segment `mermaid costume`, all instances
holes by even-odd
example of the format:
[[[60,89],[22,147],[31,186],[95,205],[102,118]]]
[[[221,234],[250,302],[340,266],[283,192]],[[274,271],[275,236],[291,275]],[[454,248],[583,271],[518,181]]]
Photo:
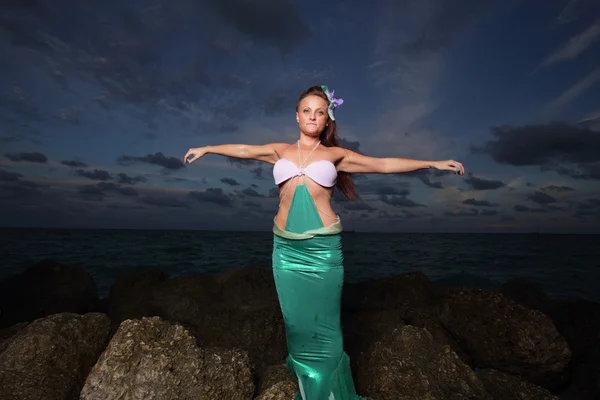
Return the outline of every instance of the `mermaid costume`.
[[[274,241],[272,258],[275,283],[286,329],[288,356],[286,362],[288,369],[298,378],[300,391],[293,400],[365,400],[357,395],[351,374],[350,359],[344,350],[340,314],[344,270],[341,240],[342,225],[340,219],[328,226],[324,226],[305,180],[310,179],[322,187],[334,187],[337,175],[335,166],[327,160],[315,161],[306,166],[307,161],[319,144],[317,143],[303,163],[300,146],[298,141],[299,166],[284,158],[278,160],[273,169],[275,183],[287,185],[282,189],[281,200],[285,197],[290,187],[295,186],[284,230],[274,223]]]

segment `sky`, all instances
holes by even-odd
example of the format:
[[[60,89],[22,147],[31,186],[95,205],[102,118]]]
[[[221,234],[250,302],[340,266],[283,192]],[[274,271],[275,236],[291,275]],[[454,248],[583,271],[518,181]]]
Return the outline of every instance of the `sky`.
[[[299,134],[295,118],[295,102],[302,91],[313,85],[328,85],[345,103],[335,111],[341,145],[370,156],[461,161],[467,172],[463,177],[428,169],[406,174],[361,174],[353,176],[361,200],[351,203],[336,193],[333,206],[346,230],[394,232],[521,232],[600,233],[600,3],[596,0],[382,0],[366,1],[226,0],[106,0],[99,2],[76,0],[4,0],[0,10],[0,227],[237,230],[270,231],[278,205],[271,164],[209,155],[188,166],[181,161],[188,148],[228,143],[296,142]]]

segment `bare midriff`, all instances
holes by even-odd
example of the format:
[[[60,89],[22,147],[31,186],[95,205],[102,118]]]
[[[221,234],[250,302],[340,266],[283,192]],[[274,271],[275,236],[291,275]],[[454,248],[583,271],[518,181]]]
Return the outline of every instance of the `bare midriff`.
[[[278,212],[275,217],[275,222],[280,229],[284,229],[286,226],[289,209],[295,192],[296,186],[306,184],[318,212],[324,227],[326,227],[338,221],[338,219],[331,205],[331,198],[334,188],[326,188],[313,181],[307,177],[302,178],[298,177],[294,177],[289,180],[279,185],[280,197],[282,192],[286,190],[286,194],[281,203]],[[286,189],[286,185],[290,186]]]

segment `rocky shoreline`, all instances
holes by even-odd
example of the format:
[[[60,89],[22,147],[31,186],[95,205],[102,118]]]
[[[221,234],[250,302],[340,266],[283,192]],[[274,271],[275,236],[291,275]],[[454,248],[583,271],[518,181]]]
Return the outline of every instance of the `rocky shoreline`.
[[[123,271],[114,282],[107,297],[99,300],[95,281],[84,268],[46,260],[0,283],[0,399],[61,399],[107,400],[116,399],[293,399],[298,385],[284,365],[286,355],[285,332],[270,268],[241,267],[216,277],[201,274],[173,277],[155,268]],[[346,352],[350,355],[358,393],[372,400],[464,400],[600,400],[600,303],[551,299],[527,279],[512,280],[497,292],[458,287],[437,287],[422,273],[412,273],[379,280],[345,285],[343,300],[343,322]]]

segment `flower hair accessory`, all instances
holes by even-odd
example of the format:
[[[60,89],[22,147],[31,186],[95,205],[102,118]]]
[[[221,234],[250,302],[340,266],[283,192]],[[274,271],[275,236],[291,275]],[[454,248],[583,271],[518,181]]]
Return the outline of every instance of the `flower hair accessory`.
[[[335,120],[334,114],[333,110],[339,106],[339,105],[343,104],[344,100],[340,98],[336,99],[334,96],[334,90],[329,91],[328,87],[325,85],[320,86],[323,90],[328,99],[329,103],[328,109],[328,113],[331,120]]]

